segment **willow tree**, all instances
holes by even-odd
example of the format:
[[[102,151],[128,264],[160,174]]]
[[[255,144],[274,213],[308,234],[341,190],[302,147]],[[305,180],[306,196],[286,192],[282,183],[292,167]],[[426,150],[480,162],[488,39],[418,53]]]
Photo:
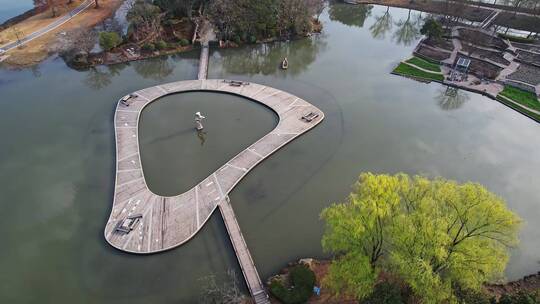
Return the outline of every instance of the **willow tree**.
[[[503,200],[476,183],[461,184],[440,178],[432,180],[419,176],[411,177],[405,174],[389,175],[377,175],[366,173],[361,175],[347,201],[343,203],[334,204],[323,211],[321,216],[327,223],[322,242],[324,250],[336,254],[325,283],[333,292],[350,294],[360,298],[369,295],[381,271],[393,273],[407,283],[418,296],[422,297],[425,303],[438,303],[454,300],[452,286],[462,286],[476,290],[484,283],[502,277],[508,258],[508,249],[518,244],[517,236],[521,221],[519,217],[508,209]]]

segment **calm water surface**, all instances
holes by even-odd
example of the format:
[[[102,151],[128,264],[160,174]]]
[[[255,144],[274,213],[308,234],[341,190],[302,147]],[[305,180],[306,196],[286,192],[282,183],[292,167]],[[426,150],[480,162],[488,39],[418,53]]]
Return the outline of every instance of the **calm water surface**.
[[[9,19],[27,11],[28,10],[34,7],[34,0],[2,0],[0,6],[0,23],[1,23]]]
[[[424,84],[388,74],[398,62],[409,56],[418,38],[417,13],[382,7],[333,5],[323,17],[325,29],[322,35],[301,41],[213,51],[210,64],[210,77],[234,78],[265,84],[287,91],[313,103],[325,112],[326,118],[322,124],[275,154],[252,171],[232,192],[231,201],[261,276],[266,278],[289,261],[301,257],[324,257],[320,244],[323,227],[318,217],[323,208],[346,197],[351,185],[362,171],[420,173],[464,181],[480,182],[507,200],[509,206],[527,220],[521,235],[521,245],[512,255],[506,274],[511,279],[540,270],[540,194],[537,189],[540,182],[540,125],[495,101],[462,91],[453,100],[445,95],[445,87],[437,84]],[[167,253],[143,257],[124,254],[109,247],[103,239],[102,231],[111,207],[114,176],[114,139],[112,119],[116,100],[126,93],[163,82],[196,78],[198,53],[194,52],[174,57],[149,60],[82,72],[68,70],[60,60],[51,60],[32,70],[18,71],[0,71],[0,135],[3,141],[0,151],[0,231],[4,232],[0,260],[0,303],[197,303],[201,277],[211,274],[222,276],[229,267],[239,271],[220,217],[214,216],[194,239],[183,246]],[[163,191],[174,191],[174,183],[178,182],[178,193],[195,183],[193,168],[203,176],[250,142],[243,137],[257,138],[275,123],[275,116],[265,108],[229,96],[204,97],[174,95],[149,107],[143,117],[143,157],[155,155],[165,161],[174,160],[174,155],[189,155],[215,163],[178,163],[167,167],[158,159],[149,159],[144,167],[163,168],[163,179],[175,182],[167,185],[163,182]],[[191,127],[193,110],[208,111],[208,135],[202,147],[196,134],[184,131]],[[280,58],[289,57],[289,71],[278,70]],[[225,147],[225,137],[239,146]],[[250,115],[262,122],[255,127]]]
[[[248,99],[232,95],[207,92],[190,92],[178,94],[168,95],[147,106],[142,113],[139,133],[141,146],[141,158],[145,179],[153,192],[166,196],[174,196],[189,190],[241,151],[272,130],[279,120],[272,110]],[[204,128],[203,132],[195,132],[194,116],[195,112],[201,112],[206,118],[203,122]]]

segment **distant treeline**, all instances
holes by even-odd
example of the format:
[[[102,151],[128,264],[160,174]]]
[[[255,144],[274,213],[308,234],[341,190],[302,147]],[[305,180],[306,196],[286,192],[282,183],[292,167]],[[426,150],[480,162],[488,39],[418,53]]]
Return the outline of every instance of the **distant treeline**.
[[[158,6],[164,11],[176,17],[192,17],[198,14],[202,14],[213,22],[218,32],[219,38],[237,41],[247,41],[251,42],[256,40],[277,37],[286,37],[304,34],[311,31],[313,17],[321,14],[325,6],[325,1],[321,0],[155,0],[154,4]]]

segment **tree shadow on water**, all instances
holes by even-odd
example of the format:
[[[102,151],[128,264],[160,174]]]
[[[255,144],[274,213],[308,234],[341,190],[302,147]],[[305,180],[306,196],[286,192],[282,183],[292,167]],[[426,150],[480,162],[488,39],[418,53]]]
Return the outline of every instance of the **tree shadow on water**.
[[[417,14],[411,14],[410,8],[406,19],[401,19],[394,24],[398,27],[397,28],[393,35],[393,39],[397,44],[401,44],[405,46],[409,46],[421,37],[420,30],[422,23],[422,18],[421,13]]]
[[[386,33],[390,31],[392,31],[391,30],[393,26],[393,19],[389,11],[390,7],[388,5],[387,9],[383,15],[375,17],[375,22],[371,25],[370,30],[373,38],[378,39],[383,39],[386,37]]]
[[[342,3],[333,2],[329,7],[328,11],[330,20],[339,22],[345,25],[353,27],[363,27],[366,19],[370,16],[373,5],[353,5]]]
[[[221,58],[223,68],[227,73],[248,75],[250,76],[258,74],[267,75],[279,75],[280,64],[284,58],[288,58],[289,67],[281,76],[292,75],[297,75],[305,71],[312,62],[317,58],[317,54],[326,48],[327,44],[325,34],[317,34],[312,37],[288,42],[279,42],[262,44],[248,47],[241,49],[239,53],[237,48],[234,53],[224,52]]]

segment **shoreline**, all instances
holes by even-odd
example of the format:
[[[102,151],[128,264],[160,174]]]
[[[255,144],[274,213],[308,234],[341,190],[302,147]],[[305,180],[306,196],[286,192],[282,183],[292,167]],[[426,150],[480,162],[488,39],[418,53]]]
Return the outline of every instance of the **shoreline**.
[[[99,3],[99,8],[95,8],[93,3],[86,9],[77,15],[58,26],[29,41],[25,45],[9,50],[2,58],[2,66],[8,69],[16,69],[32,67],[42,62],[46,59],[56,54],[61,54],[76,45],[81,43],[78,39],[88,40],[95,37],[92,32],[97,25],[112,16],[125,0],[101,0]],[[70,7],[66,6],[62,7],[64,11],[54,18],[50,18],[50,10],[45,10],[9,26],[0,31],[0,35],[3,35],[3,46],[14,41],[10,29],[15,28],[26,37],[30,36],[34,33],[46,27],[69,14],[71,6],[76,6],[85,1],[80,1],[74,1]]]
[[[537,32],[540,25],[537,15],[528,9],[517,8],[501,5],[480,5],[466,1],[452,1],[449,7],[444,1],[420,2],[405,0],[352,0],[349,4],[358,5],[374,5],[387,6],[408,9],[442,15],[448,15],[465,19],[476,22],[480,22],[495,10],[501,10],[501,14],[492,22],[500,27],[507,28],[505,27],[528,32]],[[518,17],[514,16],[514,12],[521,16]]]
[[[402,75],[398,73],[391,72],[391,74],[401,77],[408,78],[417,81],[428,84],[432,82],[438,83],[447,86],[452,87],[473,93],[480,94],[498,102],[503,105],[533,120],[538,123],[540,123],[540,119],[528,113],[518,104],[512,101],[508,100],[508,103],[503,101],[496,96],[486,91],[481,90],[472,88],[465,86],[460,85],[456,83],[446,81],[446,80],[441,81],[433,80],[428,80],[407,75]]]
[[[540,270],[538,272],[523,276],[519,279],[502,283],[487,283],[482,286],[483,290],[490,296],[498,298],[505,294],[516,294],[520,292],[534,292],[540,290]],[[295,266],[301,264],[305,265],[315,273],[316,281],[316,286],[321,287],[323,278],[324,278],[333,259],[302,258],[296,261],[289,262],[277,272],[266,280],[266,287],[270,287],[270,282],[274,279],[278,279],[288,275],[289,271]],[[322,286],[320,296],[312,295],[307,302],[312,304],[333,303],[358,303],[358,300],[343,295],[335,296],[329,293],[327,289]]]
[[[195,43],[161,50],[147,51],[142,50],[135,42],[128,42],[110,51],[103,51],[99,53],[91,53],[87,54],[86,64],[78,66],[66,60],[67,65],[75,69],[83,69],[101,65],[107,66],[121,63],[125,63],[164,56],[177,54],[192,51],[203,47],[202,42],[197,39]],[[209,45],[216,45],[218,49],[238,48],[247,45],[256,45],[286,41],[278,36],[258,40],[254,43],[243,42],[239,44],[229,40],[212,41]],[[313,21],[313,28],[310,32],[292,37],[290,40],[299,40],[309,38],[322,32],[323,27],[321,23]],[[138,55],[130,53],[129,49],[138,49]],[[197,27],[195,27],[190,36],[196,36]],[[168,44],[175,43],[174,41],[164,41]],[[106,57],[117,57],[112,59]]]

